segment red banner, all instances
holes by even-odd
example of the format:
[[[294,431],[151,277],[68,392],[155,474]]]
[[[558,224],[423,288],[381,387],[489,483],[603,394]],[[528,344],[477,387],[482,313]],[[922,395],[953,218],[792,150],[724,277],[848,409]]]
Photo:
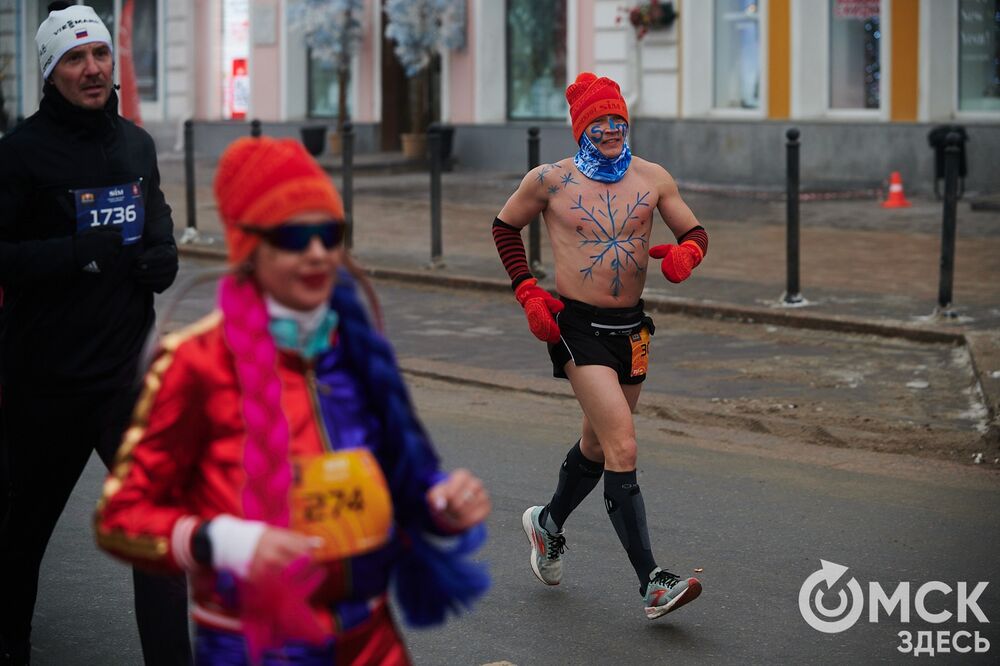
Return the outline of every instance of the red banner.
[[[237,58],[232,61],[231,75],[232,74],[231,84],[230,111],[231,119],[245,119],[249,108],[250,81],[247,69],[247,58]]]
[[[122,8],[119,35],[120,98],[121,115],[126,118],[141,126],[140,99],[132,52],[132,36],[134,5],[134,0],[126,0]]]
[[[878,17],[880,14],[880,0],[835,0],[833,11],[834,18],[851,19],[866,19],[870,17]]]

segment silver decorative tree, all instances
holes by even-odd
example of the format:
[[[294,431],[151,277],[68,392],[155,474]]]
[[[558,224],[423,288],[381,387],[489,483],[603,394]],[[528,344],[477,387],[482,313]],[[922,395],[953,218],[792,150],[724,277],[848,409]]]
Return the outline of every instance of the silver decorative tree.
[[[347,119],[347,92],[350,80],[351,61],[358,49],[363,37],[361,18],[364,10],[364,0],[295,0],[289,7],[289,28],[291,32],[302,34],[312,56],[318,60],[336,66],[338,83],[338,110],[337,131],[341,132]]]
[[[465,0],[385,0],[384,10],[388,20],[385,30],[385,36],[395,42],[395,53],[410,80],[410,132],[415,133],[424,133],[429,123],[431,105],[430,66],[435,57],[447,50],[464,48],[465,42]]]

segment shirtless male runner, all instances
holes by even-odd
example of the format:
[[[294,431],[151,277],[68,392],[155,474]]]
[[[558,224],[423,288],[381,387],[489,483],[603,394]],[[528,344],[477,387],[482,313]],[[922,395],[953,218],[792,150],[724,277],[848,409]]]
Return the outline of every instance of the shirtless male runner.
[[[547,343],[555,377],[568,378],[583,411],[582,433],[562,464],[555,493],[548,505],[529,507],[521,519],[532,549],[530,562],[534,574],[547,586],[560,583],[566,539],[562,527],[570,514],[604,476],[604,495],[607,512],[638,578],[647,618],[655,619],[698,597],[702,586],[696,578],[683,578],[657,566],[652,553],[643,500],[636,477],[637,445],[632,417],[647,371],[652,321],[643,311],[642,295],[649,258],[661,259],[661,271],[670,282],[684,281],[707,253],[708,235],[680,196],[675,181],[663,167],[631,155],[627,140],[629,114],[617,82],[585,71],[566,89],[574,137],[581,146],[577,155],[530,170],[493,223],[494,241],[534,335]],[[558,300],[541,288],[529,270],[519,231],[542,213],[552,245]],[[649,247],[654,208],[677,239],[677,244]]]

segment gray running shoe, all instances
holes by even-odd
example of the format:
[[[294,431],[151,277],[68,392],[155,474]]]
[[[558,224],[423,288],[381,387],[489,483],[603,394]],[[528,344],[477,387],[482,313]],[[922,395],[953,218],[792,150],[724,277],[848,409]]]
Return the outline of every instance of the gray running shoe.
[[[675,574],[657,567],[650,574],[650,578],[644,598],[645,613],[648,619],[655,619],[672,611],[697,598],[702,590],[700,581],[696,578],[690,578],[683,580]]]
[[[534,506],[527,509],[522,516],[522,525],[525,533],[531,545],[531,555],[530,562],[532,571],[539,580],[547,585],[559,585],[562,574],[562,567],[561,556],[567,546],[563,531],[552,534],[540,525],[539,517],[544,507],[540,506]]]

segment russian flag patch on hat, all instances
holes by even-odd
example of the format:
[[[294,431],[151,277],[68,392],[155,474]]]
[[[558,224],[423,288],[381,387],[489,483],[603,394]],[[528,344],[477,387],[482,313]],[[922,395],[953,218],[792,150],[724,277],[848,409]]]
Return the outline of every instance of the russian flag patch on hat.
[[[79,31],[75,33],[75,37],[78,39],[86,38],[88,36],[88,32],[85,30],[81,31]]]

